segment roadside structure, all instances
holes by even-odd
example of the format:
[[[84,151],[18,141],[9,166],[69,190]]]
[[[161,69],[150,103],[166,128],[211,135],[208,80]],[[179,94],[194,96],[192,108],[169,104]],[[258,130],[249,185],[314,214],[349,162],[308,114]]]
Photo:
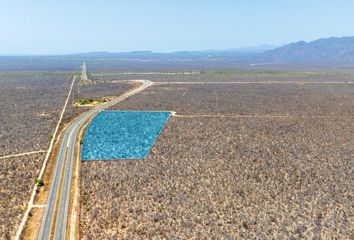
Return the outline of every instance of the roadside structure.
[[[81,71],[82,69],[81,74],[81,79],[82,81],[86,81],[88,80],[87,73],[86,62],[83,62],[83,65],[81,67]]]

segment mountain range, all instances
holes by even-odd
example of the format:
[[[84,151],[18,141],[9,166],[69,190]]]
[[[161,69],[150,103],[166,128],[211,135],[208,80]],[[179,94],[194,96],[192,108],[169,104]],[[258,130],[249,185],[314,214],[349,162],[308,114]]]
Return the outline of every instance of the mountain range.
[[[277,47],[266,45],[258,47],[237,49],[217,50],[193,51],[184,51],[167,53],[163,53],[147,51],[123,52],[119,53],[101,52],[95,52],[74,54],[57,56],[0,56],[0,71],[21,70],[72,70],[76,69],[81,65],[83,61],[87,61],[89,69],[96,71],[162,71],[195,70],[222,69],[229,70],[240,68],[256,66],[288,66],[292,67],[297,66],[324,67],[339,68],[337,67],[351,68],[354,63],[354,37],[330,37],[308,42],[301,41]]]
[[[278,48],[261,53],[255,58],[259,61],[262,61],[274,63],[295,63],[308,64],[306,63],[314,64],[318,63],[323,64],[350,64],[354,63],[354,37],[345,37],[339,38],[334,37],[330,38],[325,38],[313,41],[308,43],[303,41],[298,42],[289,44]]]
[[[88,53],[73,55],[74,56],[85,58],[111,58],[131,60],[134,59],[180,61],[206,60],[207,61],[233,61],[241,63],[250,63],[285,64],[350,64],[354,63],[354,37],[333,37],[329,38],[324,38],[309,42],[301,41],[284,45],[280,47],[276,47],[268,45],[259,46],[259,47],[235,49],[221,50],[187,51],[164,53],[159,53],[148,51],[117,53],[100,52],[94,53]]]

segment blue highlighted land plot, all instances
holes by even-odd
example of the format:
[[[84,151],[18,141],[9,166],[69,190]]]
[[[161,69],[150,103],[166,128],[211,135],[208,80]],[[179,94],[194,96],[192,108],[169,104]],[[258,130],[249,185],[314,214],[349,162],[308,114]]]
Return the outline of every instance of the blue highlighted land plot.
[[[81,160],[103,160],[126,159],[141,159],[146,157],[171,114],[170,112],[146,112],[124,111],[103,111],[94,118],[88,126],[85,132],[82,145],[81,156]]]

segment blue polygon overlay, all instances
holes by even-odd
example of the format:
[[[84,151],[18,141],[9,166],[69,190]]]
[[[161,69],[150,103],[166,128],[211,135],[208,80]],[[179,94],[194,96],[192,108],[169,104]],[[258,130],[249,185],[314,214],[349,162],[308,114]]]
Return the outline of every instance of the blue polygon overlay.
[[[163,128],[168,119],[171,114],[170,112],[147,112],[125,111],[102,111],[91,121],[86,130],[84,135],[81,152],[81,160],[103,160],[126,159],[141,159],[146,157]]]

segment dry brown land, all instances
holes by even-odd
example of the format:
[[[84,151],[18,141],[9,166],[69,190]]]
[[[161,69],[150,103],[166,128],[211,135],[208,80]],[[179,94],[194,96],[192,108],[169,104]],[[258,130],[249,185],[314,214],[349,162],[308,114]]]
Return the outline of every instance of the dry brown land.
[[[173,110],[180,114],[195,117],[171,117],[147,159],[135,161],[91,161],[82,163],[81,176],[81,204],[80,235],[82,239],[250,239],[352,239],[354,235],[354,151],[354,113],[354,85],[318,84],[242,85],[174,85],[154,86],[114,107],[116,109],[157,110]]]
[[[132,84],[126,83],[124,82],[114,83],[107,81],[101,81],[97,82],[93,81],[91,83],[87,84],[81,84],[78,88],[78,90],[76,96],[78,99],[83,98],[87,98],[98,99],[103,97],[112,96],[118,96],[123,93],[129,90],[132,86]]]
[[[40,226],[45,209],[46,208],[43,207],[39,208],[33,208],[31,211],[30,216],[28,220],[31,224],[29,226],[27,223],[27,226],[24,231],[23,235],[23,239],[37,239]]]
[[[80,83],[74,86],[73,93],[69,101],[72,103],[79,99],[101,99],[105,97],[114,97],[120,95],[131,88],[136,85],[131,83],[121,82],[117,82],[111,83],[113,82],[99,81],[90,81],[87,83]],[[64,123],[68,123],[72,118],[88,110],[91,106],[75,106],[75,104],[71,104],[67,109],[64,116]]]
[[[198,84],[194,85],[186,84],[174,84],[154,86],[148,89],[139,95],[130,98],[113,108],[118,109],[155,110],[168,110],[175,111],[179,114],[194,114],[198,115],[205,114],[244,115],[285,115],[300,116],[304,115],[343,116],[354,116],[354,103],[353,99],[354,89],[354,84],[255,84]]]
[[[0,114],[0,156],[18,154],[40,150],[47,150],[50,140],[69,90],[70,84],[70,73],[19,72],[0,72],[0,99],[1,103]],[[26,209],[35,180],[43,163],[45,153],[39,153],[28,155],[0,159],[0,239],[9,239],[13,237],[22,218],[23,214]],[[106,94],[114,96],[119,95],[127,89],[130,85],[126,83],[101,83],[86,85],[81,88],[76,83],[70,102],[80,95],[85,97],[97,94],[100,97]],[[64,124],[61,127],[75,116],[89,108],[78,109],[70,105],[65,114]],[[46,171],[45,180],[45,184],[49,183],[47,177],[50,176],[50,172]],[[32,211],[36,213],[36,217],[30,218],[33,220],[38,219],[40,211]],[[37,199],[38,203],[43,204],[44,199],[39,196],[42,199]],[[48,164],[49,168],[55,164],[52,160]],[[47,189],[50,185],[45,185],[41,190]],[[31,232],[26,232],[26,234],[31,234]],[[80,89],[81,93],[77,92]]]
[[[1,167],[0,180],[0,239],[11,239],[15,234],[17,227],[21,220],[23,212],[25,211],[34,183],[35,179],[38,175],[45,155],[45,153],[35,154],[26,156],[9,158],[0,160]]]
[[[69,87],[69,75],[64,73],[60,74],[38,73],[0,73],[0,100],[1,104],[0,113],[0,156],[19,153],[45,149],[48,145],[51,134],[57,122],[58,117],[67,95]]]
[[[207,81],[212,82],[216,81],[217,82],[230,81],[235,82],[239,81],[244,82],[251,81],[255,82],[270,81],[354,81],[354,72],[318,71],[292,71],[266,70],[262,71],[260,70],[256,71],[248,70],[240,70],[238,71],[222,72],[212,71],[202,72],[199,74],[166,74],[162,73],[150,74],[130,74],[108,73],[101,76],[100,74],[91,76],[97,80],[128,80],[143,79],[155,81],[178,82],[202,82]]]
[[[1,103],[0,114],[0,156],[18,154],[47,149],[51,134],[58,120],[59,114],[66,98],[69,86],[69,74],[61,73],[50,73],[2,72],[0,75],[0,99]],[[41,168],[46,153],[36,154],[0,159],[0,212],[0,239],[9,239],[13,237],[28,203],[34,182]]]

